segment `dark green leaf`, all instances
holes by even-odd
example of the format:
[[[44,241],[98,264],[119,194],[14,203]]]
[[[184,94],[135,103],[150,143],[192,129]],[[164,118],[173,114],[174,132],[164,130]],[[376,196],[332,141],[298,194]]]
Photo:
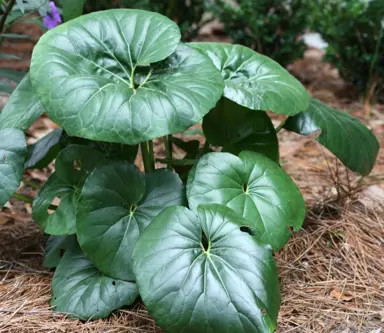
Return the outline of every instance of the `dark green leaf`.
[[[141,174],[135,166],[126,162],[111,162],[97,167],[87,180],[83,188],[77,214],[77,229],[78,237],[81,247],[96,267],[109,276],[125,280],[131,280],[135,279],[133,272],[131,255],[135,244],[141,232],[146,228],[153,218],[161,212],[165,207],[183,204],[184,200],[183,184],[176,174],[168,170],[160,170],[145,175]]]
[[[77,18],[50,31],[43,36],[35,48],[31,68],[31,74],[33,85],[50,118],[57,123],[70,135],[101,141],[135,144],[171,133],[183,131],[200,120],[216,103],[222,95],[223,83],[219,72],[207,57],[195,50],[179,43],[180,32],[176,24],[160,14],[136,10],[120,9],[94,13]]]
[[[97,164],[105,159],[104,155],[99,152],[93,148],[79,145],[70,145],[60,152],[56,159],[55,166],[56,172],[59,178],[69,183],[77,186],[80,190],[85,181],[89,175],[94,169]]]
[[[65,132],[63,132],[62,139],[62,145],[65,146],[72,144],[80,145],[90,147],[97,150],[103,154],[107,159],[118,160],[125,160],[130,162],[134,162],[136,158],[138,150],[138,145],[129,145],[117,143],[111,143],[107,142],[95,141],[77,137],[72,137],[68,136]]]
[[[39,100],[33,90],[28,73],[17,87],[0,113],[0,129],[9,128],[17,128],[21,130],[26,130],[45,112]]]
[[[32,216],[36,222],[44,229],[45,233],[52,235],[66,235],[74,234],[76,231],[76,207],[79,196],[79,193],[74,186],[63,180],[58,177],[57,173],[53,173],[41,189],[33,202],[33,212]],[[55,198],[58,198],[60,202],[58,206],[54,211],[50,206],[55,203]]]
[[[221,43],[190,43],[189,45],[199,50],[203,53],[210,57],[212,61],[221,72],[225,83],[224,96],[229,99],[245,107],[255,110],[271,110],[276,113],[283,114],[294,115],[307,109],[309,101],[309,96],[304,86],[275,61],[252,50],[244,46]]]
[[[228,153],[210,153],[203,156],[189,175],[187,186],[187,196],[190,208],[195,211],[199,204],[210,203],[223,204],[232,209],[241,216],[245,217],[254,227],[259,238],[266,243],[271,244],[274,250],[278,250],[286,244],[290,237],[289,225],[293,227],[295,231],[299,230],[304,220],[306,210],[304,200],[297,186],[278,164],[261,154],[244,150],[237,157]]]
[[[187,153],[186,157],[192,158],[197,157],[199,151],[200,143],[198,140],[186,141],[184,141],[178,138],[174,137],[172,137],[172,143],[174,143],[177,147],[181,149]]]
[[[278,140],[275,129],[271,120],[265,112],[257,112],[243,107],[225,98],[223,98],[214,109],[209,112],[204,118],[203,125],[204,132],[208,141],[215,146],[223,146],[223,152],[229,152],[234,154],[238,154],[243,150],[249,150],[261,153],[279,163],[279,151]]]
[[[74,145],[70,145],[59,153],[56,160],[56,172],[51,175],[48,180],[39,192],[33,203],[33,217],[38,224],[43,228],[46,233],[53,235],[61,235],[74,234],[76,231],[76,207],[82,187],[89,174],[94,168],[96,164],[104,159],[103,155],[92,148]],[[55,198],[61,199],[57,208],[54,211],[51,206],[54,202]]]
[[[328,149],[339,158],[344,165],[353,171],[366,175],[370,173],[375,163],[380,146],[378,141],[372,132],[362,123],[354,117],[346,113],[332,108],[318,100],[313,99],[307,111],[294,117],[289,117],[284,126],[285,129],[304,135],[318,134],[316,140]]]
[[[172,207],[163,211],[142,234],[136,244],[133,257],[139,292],[150,314],[159,326],[169,333],[232,333],[236,332],[259,333],[272,333],[276,326],[278,312],[280,304],[279,284],[276,266],[272,257],[270,247],[263,244],[247,233],[241,231],[240,226],[247,225],[247,221],[235,214],[229,208],[219,205],[208,205],[197,208],[198,217],[184,207]]]
[[[64,21],[68,21],[73,19],[83,14],[83,8],[85,1],[86,0],[60,0],[60,2],[63,8],[63,15]]]
[[[25,157],[27,151],[25,138],[23,133],[16,129],[5,129],[0,131],[0,209],[4,205],[20,184],[24,168],[23,168]]]
[[[100,272],[85,256],[77,247],[66,252],[60,262],[55,273],[52,284],[52,295],[51,305],[55,307],[55,311],[67,313],[84,320],[103,318],[107,316],[113,311],[126,305],[130,305],[134,302],[138,295],[137,288],[135,283],[117,280],[109,277]]]
[[[29,157],[24,166],[26,168],[34,168],[41,169],[47,167],[56,157],[60,151],[60,141],[62,134],[62,129],[56,129],[46,135],[34,144],[28,147],[28,155]]]
[[[45,250],[45,256],[43,264],[46,267],[51,269],[57,267],[65,251],[72,248],[77,244],[77,240],[75,234],[70,236],[50,236],[47,242]]]

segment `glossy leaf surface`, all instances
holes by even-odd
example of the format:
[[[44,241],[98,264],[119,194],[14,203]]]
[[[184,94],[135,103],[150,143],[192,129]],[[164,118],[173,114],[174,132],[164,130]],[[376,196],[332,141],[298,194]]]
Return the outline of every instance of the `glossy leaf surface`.
[[[265,111],[270,110],[279,114],[295,115],[306,110],[309,102],[309,96],[303,85],[279,64],[271,59],[256,52],[244,46],[222,43],[201,43],[188,44],[210,57],[215,66],[220,70],[225,82],[224,96],[238,104],[253,110],[261,110]]]
[[[270,158],[278,163],[279,161],[279,151],[278,140],[275,129],[271,120],[265,112],[256,112],[241,106],[224,97],[210,113],[204,117],[203,126],[204,133],[208,141],[215,146],[223,146],[222,151],[238,155],[243,150],[248,150],[258,152]]]
[[[11,128],[16,128],[22,130],[26,130],[45,112],[37,96],[33,90],[31,83],[29,74],[27,74],[17,87],[0,113],[0,129]]]
[[[175,132],[180,132],[197,122],[216,104],[223,92],[223,81],[219,72],[208,58],[197,51],[180,43],[180,31],[174,22],[160,14],[137,10],[120,9],[93,13],[82,16],[50,31],[41,38],[34,51],[31,68],[32,83],[50,118],[64,128],[69,135],[82,137],[94,140],[134,144]]]
[[[334,109],[318,100],[313,99],[307,111],[294,117],[289,117],[285,124],[284,128],[302,135],[306,135],[317,134],[316,140],[328,149],[339,158],[344,165],[353,171],[366,175],[370,173],[375,163],[380,146],[378,141],[372,132],[362,123],[356,118],[344,112]]]
[[[33,203],[33,211],[32,216],[39,225],[43,228],[46,233],[53,235],[61,235],[74,234],[76,231],[76,208],[80,193],[85,180],[97,164],[104,159],[103,155],[94,149],[87,147],[75,145],[71,145],[60,152],[56,160],[56,171],[50,176],[48,180],[39,192]],[[60,200],[58,207],[53,210],[50,205],[55,203],[55,198]]]
[[[298,188],[288,175],[274,162],[265,156],[255,152],[243,151],[238,157],[228,153],[211,153],[203,156],[189,175],[187,186],[187,196],[190,208],[195,211],[200,204],[211,203],[223,204],[232,209],[250,222],[259,238],[266,243],[271,244],[274,250],[278,250],[286,244],[291,234],[288,227],[292,226],[295,231],[299,230],[304,220],[306,210],[303,198]]]
[[[276,326],[277,316],[280,304],[279,284],[276,267],[272,257],[270,247],[262,243],[239,228],[248,222],[223,205],[207,205],[197,208],[198,217],[185,207],[171,207],[163,211],[140,236],[134,251],[135,270],[140,294],[150,314],[161,328],[170,333],[231,333],[236,332],[259,333],[271,333]]]
[[[132,256],[133,248],[140,234],[163,209],[169,206],[183,204],[184,200],[183,184],[175,172],[167,170],[160,170],[144,175],[133,165],[127,162],[115,162],[111,161],[96,168],[87,180],[83,188],[77,214],[77,229],[78,237],[81,247],[96,267],[109,276],[124,280],[135,280],[132,265]]]
[[[138,295],[136,283],[117,280],[109,277],[100,272],[86,257],[79,248],[75,247],[65,253],[58,266],[55,273],[52,284],[52,295],[51,305],[55,307],[55,312],[63,312],[84,320],[103,318],[107,316],[113,311],[118,309],[126,305],[130,305],[134,302]]]
[[[0,209],[8,201],[9,197],[13,194],[20,184],[22,176],[25,157],[27,150],[25,138],[24,134],[20,130],[14,129],[4,129],[0,131]]]

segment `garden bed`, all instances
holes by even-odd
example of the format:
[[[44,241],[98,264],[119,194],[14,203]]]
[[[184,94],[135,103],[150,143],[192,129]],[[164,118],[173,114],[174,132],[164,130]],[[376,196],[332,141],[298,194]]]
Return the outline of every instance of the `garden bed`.
[[[339,333],[378,333],[383,325],[384,288],[383,284],[384,270],[384,206],[379,204],[384,202],[384,153],[381,149],[375,169],[364,179],[352,175],[314,140],[283,131],[279,133],[282,165],[299,186],[307,202],[308,212],[304,226],[276,256],[282,290],[282,303],[279,319],[279,333],[296,332]],[[30,218],[31,206],[12,200],[9,206],[0,212],[0,332],[160,332],[141,304],[115,312],[108,319],[85,322],[76,321],[53,312],[49,305],[51,280],[53,274],[42,266],[44,246],[46,238]],[[307,58],[296,63],[290,70],[304,81],[313,95],[338,108],[349,111],[362,120],[368,115],[360,103],[350,101],[349,91],[333,69],[319,61],[319,50],[307,52]],[[368,124],[384,146],[384,124],[381,105],[371,107]],[[43,116],[30,131],[29,144],[52,129],[55,125]],[[32,182],[44,183],[52,170],[48,169],[43,171],[27,171]],[[21,190],[24,194],[34,196],[38,190],[29,184],[23,184]],[[275,117],[276,125],[283,119]],[[158,146],[157,150],[160,155],[162,147]]]

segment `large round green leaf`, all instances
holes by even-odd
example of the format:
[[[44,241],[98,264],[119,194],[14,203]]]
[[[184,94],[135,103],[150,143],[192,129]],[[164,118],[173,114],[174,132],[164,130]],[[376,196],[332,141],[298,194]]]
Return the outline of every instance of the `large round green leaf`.
[[[33,203],[33,211],[32,215],[35,221],[43,228],[46,233],[53,235],[61,235],[74,234],[76,231],[76,208],[80,193],[85,180],[97,164],[104,159],[103,155],[97,151],[88,147],[76,145],[70,145],[59,153],[56,160],[56,171],[52,174],[39,192]],[[60,198],[60,203],[54,211],[51,206],[55,198]]]
[[[21,130],[26,130],[45,112],[32,86],[29,73],[27,74],[17,87],[0,113],[0,129],[11,128],[17,128]]]
[[[124,280],[135,280],[132,265],[132,254],[133,248],[141,232],[148,226],[152,219],[168,206],[183,204],[184,200],[183,184],[175,172],[167,170],[160,170],[145,175],[141,174],[135,166],[126,162],[116,162],[112,161],[96,168],[87,180],[83,188],[77,214],[77,232],[80,245],[91,261],[103,272],[109,276]]]
[[[208,43],[200,42],[188,44],[210,57],[215,66],[220,70],[225,82],[224,96],[229,99],[245,107],[255,110],[261,110],[265,111],[270,110],[276,113],[283,114],[294,115],[307,109],[309,101],[309,96],[304,86],[279,64],[271,59],[256,52],[244,46],[221,43]]]
[[[159,326],[169,333],[232,333],[236,332],[259,333],[271,333],[275,329],[280,302],[279,282],[276,267],[271,254],[270,248],[239,228],[248,223],[228,208],[220,205],[202,205],[197,210],[198,216],[183,207],[171,207],[163,211],[142,234],[136,244],[133,257],[139,292],[149,312]]]
[[[353,171],[366,175],[370,173],[374,166],[380,146],[378,141],[372,132],[362,123],[357,119],[347,113],[336,110],[316,99],[313,98],[307,111],[301,114],[288,118],[284,126],[285,129],[304,135],[310,135],[317,132],[316,140],[337,156],[343,164]]]
[[[103,318],[107,316],[113,311],[126,305],[130,305],[134,302],[138,295],[136,283],[117,280],[109,277],[100,272],[86,257],[77,246],[65,253],[56,270],[52,283],[52,294],[51,305],[55,307],[55,311],[66,313],[84,320]]]
[[[243,150],[248,150],[258,152],[272,159],[279,163],[279,150],[277,134],[272,122],[268,115],[264,112],[256,112],[241,106],[226,98],[222,98],[215,108],[208,113],[204,118],[203,125],[203,129],[207,139],[212,145],[223,147],[222,151],[238,154]]]
[[[280,166],[265,156],[255,152],[243,151],[238,157],[228,153],[212,153],[204,155],[189,175],[187,186],[187,196],[190,208],[195,211],[199,204],[210,203],[222,204],[233,209],[237,213],[247,219],[255,229],[259,238],[266,243],[271,244],[274,250],[282,248],[290,238],[289,226],[293,227],[295,231],[299,230],[304,220],[306,210],[303,198],[296,185]]]
[[[0,131],[0,209],[4,205],[20,184],[22,177],[24,162],[27,149],[24,135],[20,130],[14,129],[4,129]]]
[[[223,81],[219,72],[208,58],[197,51],[179,43],[180,31],[175,23],[160,14],[137,10],[124,10],[120,9],[89,14],[62,25],[44,35],[35,48],[31,68],[32,82],[50,118],[64,128],[69,135],[104,141],[134,144],[174,132],[182,131],[198,121],[216,104],[223,92]]]

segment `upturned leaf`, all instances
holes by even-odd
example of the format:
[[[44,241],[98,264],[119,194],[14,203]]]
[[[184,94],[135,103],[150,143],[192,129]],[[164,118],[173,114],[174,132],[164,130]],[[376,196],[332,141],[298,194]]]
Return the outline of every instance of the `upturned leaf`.
[[[77,18],[50,31],[41,38],[34,51],[31,67],[32,83],[50,118],[61,126],[69,135],[82,137],[94,140],[133,144],[183,130],[197,122],[216,104],[223,92],[223,81],[219,72],[208,58],[197,51],[180,43],[180,30],[174,22],[160,14],[138,10],[120,9],[94,13]]]
[[[32,216],[36,222],[42,227],[47,234],[56,235],[63,235],[74,234],[76,231],[76,207],[82,187],[87,177],[97,164],[104,159],[103,155],[97,151],[91,148],[77,145],[70,145],[59,153],[56,160],[56,171],[50,176],[48,180],[39,192],[33,203],[33,211]],[[58,207],[52,207],[56,197],[60,200]]]
[[[20,130],[14,129],[2,129],[0,132],[0,209],[5,204],[20,184],[24,167],[25,156],[27,151],[26,143],[24,134]]]
[[[34,168],[41,169],[47,167],[56,157],[60,151],[61,148],[60,143],[62,135],[62,129],[55,129],[43,137],[34,144],[28,147],[28,158],[24,166],[26,168]]]
[[[92,320],[108,316],[111,312],[120,308],[126,305],[130,305],[134,302],[138,295],[136,284],[132,282],[122,281],[111,278],[100,272],[86,257],[76,245],[71,249],[66,251],[57,268],[52,283],[52,294],[51,305],[55,307],[55,312],[62,312],[84,320]]]
[[[205,136],[210,143],[215,146],[223,146],[222,151],[238,155],[243,150],[248,150],[258,152],[270,158],[278,163],[279,161],[279,150],[277,134],[272,122],[268,115],[264,112],[256,112],[241,106],[226,98],[222,98],[215,108],[208,113],[204,118],[203,123],[203,128]]]
[[[370,173],[374,166],[380,146],[378,140],[370,130],[362,123],[357,119],[347,113],[336,110],[316,99],[313,98],[307,111],[301,114],[288,118],[284,126],[285,129],[307,136],[313,134],[317,134],[316,140],[328,149],[339,158],[344,165],[353,171],[366,175]]]
[[[157,216],[140,237],[136,244],[133,257],[139,292],[150,314],[159,326],[169,333],[231,333],[236,332],[259,333],[271,333],[275,330],[280,301],[279,283],[276,266],[271,254],[270,246],[262,244],[258,239],[243,231],[248,222],[234,213],[231,209],[220,205],[204,205],[197,208],[197,216],[185,207],[170,207]]]
[[[39,100],[32,87],[29,74],[27,74],[17,87],[0,113],[0,129],[11,128],[16,128],[22,130],[26,130],[45,112]]]
[[[295,115],[306,110],[309,102],[309,96],[303,85],[279,64],[271,59],[256,52],[244,46],[222,43],[211,43],[200,42],[187,44],[190,46],[209,56],[216,67],[220,70],[225,83],[224,96],[238,104],[253,110],[272,111],[279,114]]]
[[[288,227],[292,226],[296,232],[301,228],[306,212],[304,200],[298,188],[289,176],[273,161],[261,154],[244,150],[238,157],[228,153],[211,153],[204,155],[190,173],[187,185],[187,196],[190,208],[195,211],[200,204],[209,203],[215,203],[225,205],[233,210],[238,214],[246,218],[255,230],[257,236],[264,242],[272,245],[273,249],[277,250],[283,247],[289,239],[291,234]]]
[[[96,267],[109,276],[123,280],[135,280],[132,265],[132,256],[133,248],[140,234],[163,209],[169,206],[184,204],[184,187],[177,174],[169,170],[160,170],[144,175],[133,165],[127,162],[120,162],[110,161],[102,165],[98,166],[86,181],[82,191],[77,213],[77,232],[80,245],[83,250]]]

